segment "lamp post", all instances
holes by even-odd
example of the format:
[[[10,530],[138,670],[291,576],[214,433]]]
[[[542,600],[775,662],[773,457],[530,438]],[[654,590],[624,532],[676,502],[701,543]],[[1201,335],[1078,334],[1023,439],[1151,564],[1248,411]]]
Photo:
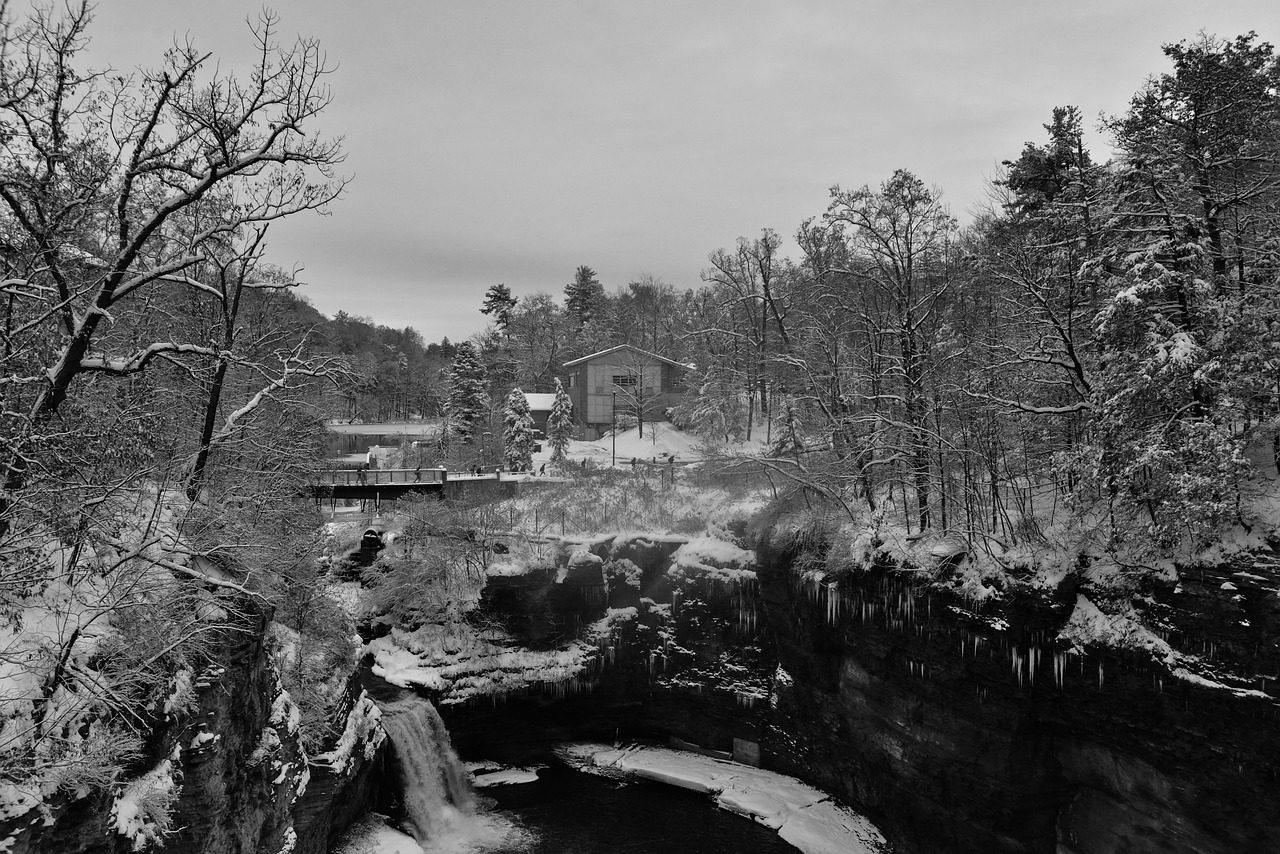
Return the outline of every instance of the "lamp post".
[[[612,439],[611,468],[616,464],[616,429],[617,425],[616,418],[616,390],[611,393],[611,433]]]

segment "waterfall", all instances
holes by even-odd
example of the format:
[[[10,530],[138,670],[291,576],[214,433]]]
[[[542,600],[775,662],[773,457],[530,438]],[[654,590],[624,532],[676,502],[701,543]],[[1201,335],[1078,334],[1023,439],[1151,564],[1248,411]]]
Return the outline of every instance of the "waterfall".
[[[424,848],[446,836],[469,835],[475,822],[474,813],[475,800],[468,776],[450,742],[448,731],[433,705],[425,699],[413,697],[386,706],[383,711],[382,723],[393,744],[398,762],[407,821],[413,836]]]

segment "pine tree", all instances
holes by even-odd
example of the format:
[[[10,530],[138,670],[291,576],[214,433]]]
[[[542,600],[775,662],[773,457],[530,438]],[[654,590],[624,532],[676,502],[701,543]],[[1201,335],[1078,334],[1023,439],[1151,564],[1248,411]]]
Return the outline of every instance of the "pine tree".
[[[454,433],[466,444],[473,440],[477,423],[481,423],[487,414],[488,405],[486,372],[473,345],[469,342],[459,343],[448,373],[449,394],[445,409],[446,415]]]
[[[555,397],[553,405],[547,424],[547,434],[549,443],[552,449],[552,461],[556,462],[565,460],[565,451],[573,433],[572,414],[572,401],[565,391],[559,378],[555,378]]]
[[[480,310],[483,314],[492,316],[500,331],[506,334],[511,320],[511,313],[517,303],[517,299],[513,297],[508,287],[501,283],[491,286],[487,291],[483,305]]]
[[[533,431],[534,425],[527,399],[523,391],[517,387],[508,395],[504,412],[504,466],[511,471],[526,471],[532,469],[532,455],[535,442]]]
[[[602,283],[596,278],[596,272],[588,266],[580,265],[575,272],[574,280],[564,287],[566,312],[576,320],[580,327],[594,318],[599,312],[604,302],[604,291]]]

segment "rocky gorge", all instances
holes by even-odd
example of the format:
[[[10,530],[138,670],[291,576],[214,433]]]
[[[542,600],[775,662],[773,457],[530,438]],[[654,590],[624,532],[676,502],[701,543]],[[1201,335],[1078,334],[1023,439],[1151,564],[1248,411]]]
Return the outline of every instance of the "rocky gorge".
[[[611,607],[637,609],[608,642],[607,659],[585,691],[565,697],[529,694],[486,709],[482,702],[443,707],[461,749],[526,755],[553,741],[579,736],[661,739],[784,772],[823,787],[868,815],[901,852],[1271,851],[1280,839],[1280,824],[1269,804],[1280,768],[1275,746],[1276,704],[1265,688],[1277,668],[1277,565],[1270,552],[1244,554],[1213,571],[1185,573],[1182,580],[1121,594],[1066,575],[1056,586],[1012,585],[1006,594],[979,606],[940,582],[956,563],[953,554],[931,568],[881,562],[830,568],[811,545],[766,530],[751,563],[682,559],[680,538],[607,538],[577,546],[598,560],[561,556],[566,573],[490,579],[484,606],[533,643],[557,622],[587,621]]]
[[[832,561],[830,544],[803,532],[766,527],[738,530],[738,543],[701,536],[630,534],[553,538],[526,563],[495,554],[461,623],[488,637],[486,651],[464,639],[453,641],[428,678],[415,678],[392,641],[396,629],[372,615],[362,626],[371,652],[345,689],[322,751],[308,759],[300,746],[296,711],[268,661],[265,616],[209,670],[192,676],[192,700],[173,710],[159,710],[148,748],[154,768],[170,763],[181,786],[172,798],[170,822],[130,836],[166,803],[146,774],[124,787],[137,797],[70,801],[49,815],[6,817],[7,852],[124,852],[163,842],[164,850],[184,852],[326,852],[350,825],[375,808],[395,813],[401,802],[396,757],[380,724],[380,709],[413,692],[434,700],[460,754],[522,763],[545,758],[557,743],[578,740],[656,742],[778,771],[823,788],[871,819],[898,852],[1222,852],[1274,850],[1280,823],[1269,803],[1280,769],[1271,676],[1280,673],[1277,559],[1268,551],[1241,555],[1217,568],[1124,592],[1093,587],[1081,574],[1065,574],[1056,584],[1016,583],[981,603],[948,583],[968,558],[942,549],[929,565],[910,565],[875,552],[871,561]],[[120,804],[141,804],[131,820]],[[431,670],[419,650],[419,674]]]

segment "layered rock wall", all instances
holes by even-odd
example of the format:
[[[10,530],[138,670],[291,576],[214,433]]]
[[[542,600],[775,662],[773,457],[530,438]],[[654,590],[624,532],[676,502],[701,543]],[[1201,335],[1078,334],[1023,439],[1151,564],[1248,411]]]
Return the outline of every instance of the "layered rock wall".
[[[1083,655],[1068,653],[1059,635],[1075,604],[1077,591],[1015,592],[997,607],[977,613],[961,599],[920,583],[919,573],[881,569],[806,582],[792,569],[793,555],[761,549],[761,593],[767,625],[787,679],[775,682],[766,763],[822,784],[864,810],[904,852],[1223,852],[1275,850],[1280,846],[1280,815],[1270,806],[1280,770],[1275,702],[1257,693],[1176,677],[1147,651],[1088,648]],[[1203,633],[1220,624],[1222,653],[1230,651],[1235,622],[1198,620],[1192,613],[1183,619]],[[1250,660],[1260,652],[1253,647],[1239,651]]]
[[[897,568],[847,569],[832,576],[801,572],[799,554],[763,544],[751,574],[679,558],[680,544],[618,538],[587,545],[595,560],[580,559],[520,580],[502,579],[486,597],[517,626],[563,628],[574,620],[590,620],[605,606],[557,587],[606,584],[610,607],[638,606],[635,618],[622,624],[590,693],[566,698],[533,695],[509,699],[505,705],[445,711],[457,741],[470,750],[536,751],[538,742],[579,736],[671,738],[761,764],[822,786],[868,815],[903,852],[1018,852],[1027,854],[1280,851],[1280,814],[1270,807],[1280,782],[1277,705],[1264,691],[1189,675],[1165,651],[1169,643],[1204,651],[1208,669],[1268,674],[1278,671],[1276,586],[1254,569],[1255,589],[1245,590],[1238,572],[1205,573],[1166,590],[1141,594],[1147,624],[1161,627],[1128,649],[1066,640],[1085,608],[1078,581],[1065,580],[1056,590],[1016,589],[982,609],[937,586],[929,573]]]
[[[169,714],[157,709],[146,757],[135,774],[108,790],[77,799],[60,797],[46,817],[35,811],[0,823],[0,835],[6,854],[112,854],[157,849],[176,854],[323,854],[331,838],[370,807],[380,758],[363,743],[356,746],[354,758],[337,773],[327,765],[312,767],[301,747],[297,709],[280,684],[265,648],[266,615],[255,611],[254,620],[222,647],[216,660],[193,677],[195,696],[189,708]],[[177,793],[165,822],[153,821],[162,813],[149,809],[147,788],[172,785]],[[134,816],[132,822],[122,819],[125,811]]]

